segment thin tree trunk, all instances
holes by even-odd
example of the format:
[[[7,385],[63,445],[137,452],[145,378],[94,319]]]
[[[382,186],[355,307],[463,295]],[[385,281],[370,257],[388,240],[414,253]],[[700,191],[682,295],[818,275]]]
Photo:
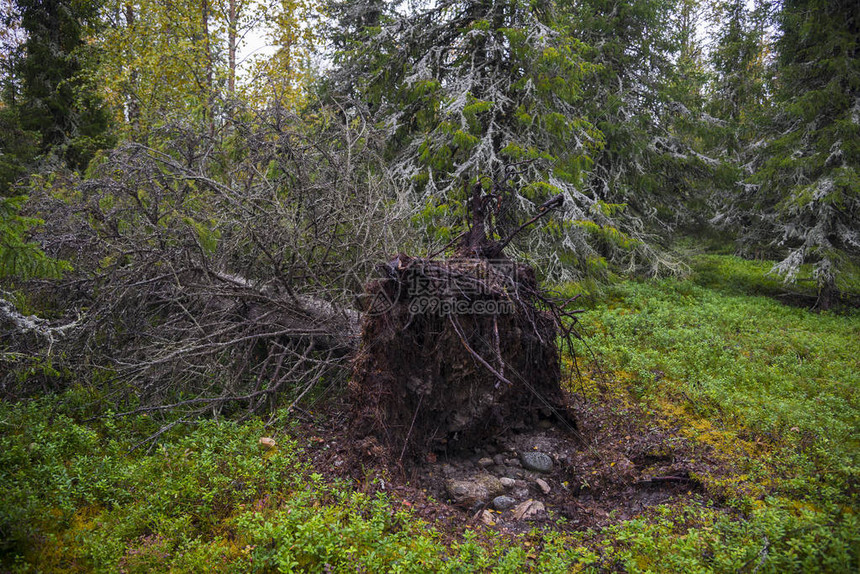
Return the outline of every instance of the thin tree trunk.
[[[132,128],[133,137],[137,139],[142,132],[140,128],[140,105],[137,94],[138,74],[137,69],[132,68],[129,78],[129,84],[126,97],[128,120]],[[129,2],[125,4],[125,16],[127,29],[131,31],[134,27],[136,20],[135,6],[133,2]]]
[[[229,0],[228,15],[228,85],[228,93],[231,97],[235,95],[236,61],[237,45],[237,23],[238,11],[237,0]]]
[[[214,71],[209,23],[211,12],[209,0],[201,0],[201,11],[204,41],[206,83],[205,88],[206,92],[205,96],[206,100],[205,118],[208,124],[208,131],[210,137],[214,136],[215,129],[214,116]]]

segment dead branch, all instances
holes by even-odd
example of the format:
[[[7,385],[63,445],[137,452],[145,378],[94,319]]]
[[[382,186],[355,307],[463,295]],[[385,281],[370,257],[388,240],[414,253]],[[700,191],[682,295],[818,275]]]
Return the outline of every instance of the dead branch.
[[[159,146],[127,145],[114,150],[92,179],[80,183],[73,201],[62,201],[49,193],[32,199],[47,223],[37,238],[50,254],[72,261],[75,270],[62,281],[31,283],[26,287],[52,303],[66,318],[49,323],[19,314],[0,299],[0,319],[31,335],[32,343],[10,358],[13,366],[0,377],[1,391],[18,396],[29,391],[16,383],[15,371],[46,355],[52,344],[56,367],[83,381],[96,371],[110,375],[100,377],[124,391],[115,395],[119,403],[134,398],[136,409],[118,408],[124,415],[178,411],[188,420],[205,413],[244,409],[251,413],[276,405],[282,393],[295,408],[319,380],[343,381],[359,336],[356,300],[374,265],[402,241],[399,205],[391,205],[375,137],[365,125],[360,138],[352,126],[333,117],[302,133],[292,127],[301,123],[274,109],[230,128],[241,131],[240,151],[230,157],[217,138],[166,128]]]

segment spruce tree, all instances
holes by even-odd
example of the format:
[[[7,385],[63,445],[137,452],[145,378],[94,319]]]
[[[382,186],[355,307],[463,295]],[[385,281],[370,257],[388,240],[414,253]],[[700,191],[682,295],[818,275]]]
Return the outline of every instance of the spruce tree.
[[[860,121],[860,54],[857,49],[860,36],[860,7],[852,0],[786,0],[779,11],[774,106],[767,140],[754,174],[747,182],[756,190],[750,209],[760,224],[746,236],[761,243],[775,243],[782,251],[783,258],[774,269],[790,280],[796,278],[804,263],[810,263],[820,292],[819,305],[825,309],[833,303],[843,272],[857,267],[860,262]]]
[[[603,135],[586,118],[581,83],[594,69],[582,56],[585,46],[557,24],[551,2],[442,0],[398,14],[375,11],[376,3],[363,1],[355,7],[379,20],[368,21],[342,42],[352,47],[334,74],[343,95],[360,97],[373,119],[388,132],[390,174],[400,192],[419,207],[416,219],[443,238],[456,233],[454,223],[464,218],[466,200],[476,182],[490,191],[503,188],[494,227],[501,236],[535,212],[547,199],[561,193],[565,199],[565,215],[552,220],[543,233],[531,233],[519,247],[540,258],[548,275],[562,276],[578,270],[596,270],[612,260],[628,262],[635,241],[618,227],[618,207],[588,193],[585,186],[593,158],[603,146]]]
[[[769,225],[753,207],[757,201],[758,187],[746,180],[752,175],[760,151],[763,129],[772,102],[768,96],[772,69],[768,69],[767,60],[770,49],[766,33],[771,21],[769,2],[761,1],[750,7],[745,0],[727,0],[713,4],[710,16],[715,41],[709,57],[713,77],[708,95],[707,109],[709,121],[703,137],[707,153],[720,160],[721,165],[710,182],[703,182],[709,189],[714,212],[711,222],[717,229],[728,232],[738,238],[738,253],[745,255],[774,255],[763,250],[761,241],[750,239],[757,234],[761,237],[773,236],[773,228],[766,232]]]
[[[56,149],[72,168],[84,169],[95,152],[109,143],[107,136],[108,115],[100,99],[84,74],[85,62],[90,56],[84,37],[84,29],[88,22],[95,21],[99,4],[80,0],[16,0],[22,27],[26,32],[27,38],[14,71],[20,90],[12,105],[17,108],[22,130],[40,133],[40,150],[43,154]]]
[[[683,269],[677,258],[670,256],[666,248],[672,235],[696,215],[689,207],[698,199],[694,194],[699,182],[714,162],[700,153],[695,145],[694,129],[701,113],[700,91],[703,80],[699,50],[694,32],[698,6],[694,0],[643,0],[635,2],[619,2],[612,0],[582,0],[561,3],[573,33],[590,47],[586,58],[597,70],[584,81],[589,116],[605,136],[606,144],[597,157],[588,182],[589,193],[606,202],[624,205],[628,225],[653,246],[664,245],[659,251],[651,251],[642,270],[652,273],[675,272]]]
[[[716,29],[715,45],[710,58],[714,76],[709,102],[709,113],[720,121],[714,124],[712,145],[718,153],[734,161],[741,161],[741,155],[750,143],[760,135],[758,126],[766,100],[768,73],[766,66],[767,51],[766,36],[769,6],[761,2],[750,8],[746,0],[729,0],[716,3],[712,15],[712,23]]]

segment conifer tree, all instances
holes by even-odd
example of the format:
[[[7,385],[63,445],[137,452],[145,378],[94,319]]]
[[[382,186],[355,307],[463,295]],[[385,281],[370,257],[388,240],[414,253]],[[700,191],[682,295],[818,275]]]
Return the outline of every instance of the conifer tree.
[[[714,31],[714,42],[709,59],[713,77],[708,95],[707,111],[709,120],[704,135],[704,146],[709,154],[720,160],[720,167],[709,182],[703,182],[709,189],[714,213],[711,222],[717,229],[728,232],[738,238],[738,252],[745,255],[775,255],[763,251],[761,241],[750,241],[750,232],[762,234],[767,225],[752,207],[757,200],[758,187],[746,181],[752,174],[764,133],[762,129],[772,102],[768,96],[770,78],[773,70],[768,68],[767,59],[771,49],[766,33],[771,20],[769,2],[761,1],[750,7],[745,0],[725,0],[711,5],[710,22]]]
[[[99,4],[74,0],[16,0],[21,24],[27,35],[14,70],[20,91],[14,99],[22,130],[40,133],[40,150],[43,154],[56,149],[72,168],[83,169],[98,149],[108,145],[108,114],[84,72],[90,53],[84,38],[85,26],[96,19]]]
[[[84,169],[95,151],[106,145],[107,118],[100,101],[86,81],[83,71],[88,54],[83,39],[83,27],[88,19],[95,16],[96,4],[62,0],[18,0],[3,6],[3,25],[10,27],[3,34],[2,101],[0,105],[0,280],[57,276],[69,266],[47,256],[38,245],[28,240],[29,231],[43,222],[21,214],[26,198],[16,188],[18,181],[34,169],[39,156],[55,153],[73,168]],[[27,39],[21,43],[12,27]],[[0,298],[5,309],[11,304]]]
[[[579,270],[596,270],[611,261],[626,260],[636,242],[617,226],[617,207],[585,192],[586,176],[603,143],[603,135],[586,119],[581,82],[594,68],[581,57],[586,47],[556,24],[551,2],[443,0],[399,14],[382,10],[378,3],[363,0],[350,8],[362,18],[351,32],[339,38],[341,65],[332,76],[333,96],[359,96],[374,119],[387,130],[390,156],[389,171],[399,190],[422,209],[415,218],[443,238],[455,234],[452,224],[464,217],[466,197],[476,182],[487,186],[504,184],[506,190],[497,214],[496,231],[502,235],[553,195],[564,195],[566,215],[550,222],[550,232],[532,233],[522,248],[544,257],[544,270],[557,277]],[[350,14],[341,3],[341,15]]]
[[[396,15],[391,4],[380,0],[330,0],[324,7],[330,19],[324,31],[335,67],[323,79],[322,91],[329,96],[339,100],[340,105],[367,107],[373,111],[380,99],[374,92],[387,89],[385,82],[391,83],[398,80],[397,70],[387,67],[388,56],[395,51],[392,41],[393,36],[383,36],[383,27],[391,25]]]
[[[743,235],[746,240],[762,244],[775,243],[782,251],[783,258],[774,269],[790,280],[796,278],[804,263],[810,263],[820,292],[819,305],[824,309],[832,304],[838,291],[842,272],[860,264],[860,131],[860,7],[850,0],[786,0],[779,11],[774,104],[766,144],[758,155],[755,172],[748,182],[754,191],[754,201],[749,205],[756,225]]]
[[[642,244],[649,254],[641,263],[641,270],[649,273],[680,272],[685,268],[665,247],[670,236],[696,216],[689,206],[695,205],[697,184],[714,162],[700,153],[694,137],[701,110],[700,94],[703,81],[700,50],[694,32],[699,10],[696,0],[645,0],[634,2],[617,2],[613,0],[583,0],[562,3],[564,13],[574,35],[590,46],[586,59],[597,69],[584,83],[588,115],[605,136],[606,144],[597,156],[588,181],[589,192],[604,202],[623,205],[627,225],[646,241]]]
[[[715,4],[711,19],[715,30],[715,45],[710,57],[714,76],[709,102],[709,113],[720,121],[714,125],[712,146],[716,147],[718,152],[736,162],[742,161],[741,154],[752,141],[759,136],[756,124],[761,119],[766,101],[768,73],[766,66],[768,47],[766,40],[769,6],[761,1],[752,7],[748,6],[746,0],[729,0]]]

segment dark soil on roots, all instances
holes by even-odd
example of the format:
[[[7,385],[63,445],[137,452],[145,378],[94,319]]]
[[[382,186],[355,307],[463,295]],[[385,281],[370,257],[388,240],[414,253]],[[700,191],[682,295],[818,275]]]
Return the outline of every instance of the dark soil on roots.
[[[361,343],[350,384],[351,435],[356,442],[370,441],[393,462],[406,465],[425,460],[428,455],[453,456],[479,448],[508,431],[531,428],[542,418],[554,419],[561,424],[575,426],[559,384],[560,376],[556,320],[540,307],[539,289],[532,268],[505,260],[494,261],[472,258],[437,261],[399,255],[383,269],[384,277],[366,286],[367,305],[362,325]]]

